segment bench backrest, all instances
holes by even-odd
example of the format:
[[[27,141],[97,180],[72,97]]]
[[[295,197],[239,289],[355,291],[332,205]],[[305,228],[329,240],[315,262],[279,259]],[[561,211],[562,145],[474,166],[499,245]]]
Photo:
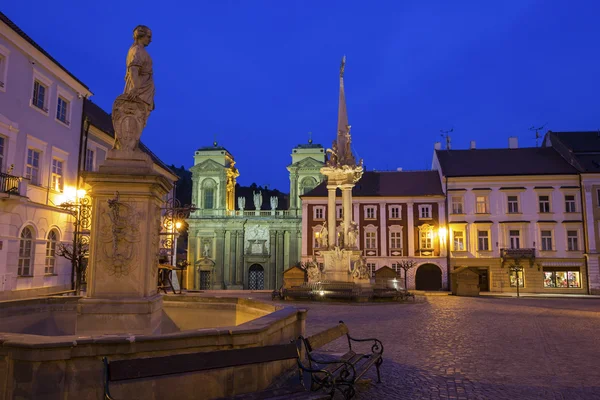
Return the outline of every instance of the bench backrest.
[[[306,345],[309,352],[319,348],[343,336],[348,334],[348,329],[346,325],[341,321],[338,325],[316,334],[309,337],[305,340]]]
[[[171,355],[167,356],[120,360],[111,361],[108,365],[108,381],[114,381],[129,380],[208,370],[266,362],[278,361],[298,358],[298,349],[294,342],[287,344],[218,351]]]

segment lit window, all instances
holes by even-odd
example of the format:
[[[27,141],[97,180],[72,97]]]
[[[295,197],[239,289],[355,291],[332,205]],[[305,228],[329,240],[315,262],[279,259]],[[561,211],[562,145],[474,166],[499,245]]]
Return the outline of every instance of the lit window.
[[[524,287],[523,272],[524,271],[511,271],[510,274],[510,286],[513,287],[517,287],[517,278],[518,276],[518,281],[519,287]]]
[[[390,249],[392,249],[397,250],[402,248],[402,239],[401,232],[397,231],[393,231],[391,232],[390,233]]]
[[[579,270],[563,270],[552,268],[544,268],[544,288],[581,288],[581,279]]]
[[[568,231],[567,232],[567,250],[570,251],[577,251],[579,250],[578,241],[578,231],[576,230],[570,230]]]
[[[86,149],[85,168],[86,171],[93,171],[94,169],[94,150],[88,149]]]
[[[541,241],[542,251],[551,251],[553,250],[552,241],[552,231],[550,230],[542,230],[541,233]]]
[[[550,197],[547,195],[541,195],[538,197],[539,201],[539,212],[542,213],[549,213],[550,211]]]
[[[433,249],[433,227],[429,225],[425,225],[427,226],[420,227],[420,249],[425,250],[429,250]]]
[[[45,112],[48,111],[46,107],[47,87],[39,81],[35,79],[34,83],[33,96],[31,104]]]
[[[63,188],[63,161],[56,159],[52,159],[52,189],[58,191],[62,192]]]
[[[519,205],[518,196],[507,196],[508,209],[508,213],[519,213]]]
[[[40,184],[39,177],[39,165],[41,156],[40,152],[32,149],[28,149],[27,157],[26,174],[26,178],[30,179],[31,184],[38,185]]]
[[[573,213],[576,212],[576,208],[575,197],[574,195],[566,195],[565,198],[565,212],[569,213]]]
[[[463,197],[461,196],[452,196],[451,199],[452,210],[452,214],[463,214],[464,212],[463,201]]]
[[[365,237],[365,248],[368,249],[376,249],[377,247],[377,233],[374,231],[367,231]]]
[[[478,233],[478,250],[481,251],[489,251],[490,248],[489,243],[489,232],[486,230],[479,230]]]
[[[31,276],[32,274],[31,265],[32,267],[32,253],[33,235],[31,227],[25,227],[21,233],[19,245],[19,249],[18,268],[17,272],[18,276]]]
[[[376,207],[374,206],[366,206],[365,209],[365,219],[376,219]]]
[[[465,249],[464,236],[464,231],[454,230],[453,233],[453,250],[456,251],[464,251]]]
[[[51,230],[48,236],[48,239],[46,245],[45,273],[46,274],[54,274],[55,270],[56,258],[56,249],[58,240],[58,236],[56,230]]]
[[[422,219],[430,219],[432,218],[431,205],[419,205],[419,218]]]
[[[513,249],[519,249],[520,247],[520,231],[518,230],[510,230],[509,232],[509,236],[510,248]]]
[[[61,96],[58,96],[57,105],[57,111],[56,118],[60,121],[68,125],[70,124],[69,119],[69,101],[68,101]]]
[[[488,200],[487,196],[476,196],[476,213],[479,214],[484,214],[488,213]]]

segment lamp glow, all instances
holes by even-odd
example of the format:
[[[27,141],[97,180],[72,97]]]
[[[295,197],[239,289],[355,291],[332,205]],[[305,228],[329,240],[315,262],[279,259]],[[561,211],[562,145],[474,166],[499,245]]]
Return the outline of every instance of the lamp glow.
[[[440,227],[438,231],[438,233],[440,237],[444,237],[445,239],[447,232],[447,231],[445,227]]]
[[[182,224],[180,221],[178,221],[175,223],[175,227],[178,231],[181,228]]]

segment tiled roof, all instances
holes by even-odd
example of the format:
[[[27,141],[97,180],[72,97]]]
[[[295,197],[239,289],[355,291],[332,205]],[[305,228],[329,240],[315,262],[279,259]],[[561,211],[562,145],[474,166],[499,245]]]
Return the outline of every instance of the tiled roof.
[[[600,172],[600,133],[596,131],[562,132],[555,132],[549,131],[550,139],[552,147],[556,149],[563,157],[566,160],[583,171],[588,172]]]
[[[544,147],[529,148],[474,149],[466,150],[436,150],[436,154],[444,175],[448,177],[497,176],[550,175],[565,174],[577,174],[578,170],[564,160],[555,149]]]
[[[92,125],[106,133],[111,137],[115,138],[115,134],[113,126],[111,115],[107,113],[100,107],[88,99],[85,99],[84,104],[84,117],[87,117]],[[169,167],[144,144],[140,140],[140,149],[149,155],[155,164],[175,175],[177,175]]]
[[[70,76],[84,87],[89,90],[89,87],[86,85],[70,72],[61,64],[55,59],[45,50],[40,46],[4,14],[0,11],[0,21],[4,22],[7,25],[20,36],[48,58]]]
[[[443,194],[440,178],[437,171],[366,171],[354,187],[352,191],[353,196],[358,197],[382,197],[386,196],[390,197],[405,196],[442,196]],[[301,197],[327,197],[327,182],[324,181],[311,191]]]
[[[584,131],[562,132],[555,132],[549,131],[548,133],[557,137],[575,153],[586,152],[600,152],[600,132],[596,131]]]

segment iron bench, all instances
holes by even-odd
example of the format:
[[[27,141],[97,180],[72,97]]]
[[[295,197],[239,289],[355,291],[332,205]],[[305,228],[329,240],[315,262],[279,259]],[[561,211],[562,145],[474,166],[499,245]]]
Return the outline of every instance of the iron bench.
[[[129,381],[147,378],[157,378],[169,375],[189,373],[254,364],[288,360],[295,360],[297,366],[301,366],[299,347],[295,341],[288,344],[208,352],[181,354],[167,356],[131,359],[109,360],[105,357],[103,358],[104,368],[104,400],[115,400],[110,391],[110,383],[115,382]],[[333,394],[333,389],[328,392],[313,392],[307,391],[300,381],[295,386],[238,395],[232,398],[243,400],[263,399],[310,400],[330,399]],[[320,373],[327,375],[325,370]],[[303,369],[312,371],[309,367]]]
[[[334,376],[334,388],[340,391],[346,399],[352,398],[355,394],[354,384],[374,365],[377,369],[377,382],[381,383],[380,368],[383,361],[383,344],[376,338],[362,339],[353,338],[349,333],[348,327],[341,320],[338,325],[307,338],[300,336],[301,341],[305,347],[308,361],[308,369],[299,363],[299,367],[310,373],[314,386],[321,387],[329,385],[330,376]],[[331,360],[320,359],[313,354],[315,350],[343,336],[346,336],[348,343],[348,351],[339,358]],[[372,342],[370,353],[358,353],[353,350],[353,344],[362,342]]]

